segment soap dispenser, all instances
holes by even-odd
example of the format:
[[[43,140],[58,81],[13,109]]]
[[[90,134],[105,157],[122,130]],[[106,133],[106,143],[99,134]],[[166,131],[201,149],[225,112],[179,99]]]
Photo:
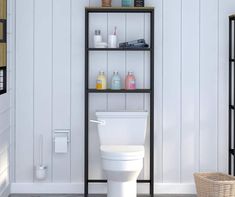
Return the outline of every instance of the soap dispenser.
[[[127,76],[126,77],[125,84],[125,88],[128,90],[135,90],[136,88],[136,80],[133,72],[131,71],[129,71]]]
[[[118,73],[118,71],[114,71],[113,74],[111,81],[111,89],[116,90],[120,90],[121,88],[121,79]]]
[[[107,89],[107,85],[106,78],[104,71],[100,71],[98,77],[97,75],[96,84],[96,89],[99,90],[103,90]]]

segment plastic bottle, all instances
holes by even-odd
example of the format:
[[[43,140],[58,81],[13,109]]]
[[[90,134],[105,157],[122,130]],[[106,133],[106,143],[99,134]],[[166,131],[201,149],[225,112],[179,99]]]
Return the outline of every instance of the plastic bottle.
[[[97,48],[97,44],[102,42],[102,40],[101,31],[99,30],[95,30],[94,39],[94,47]]]
[[[136,88],[136,80],[134,75],[132,71],[131,73],[129,70],[127,77],[126,75],[125,86],[125,88],[128,90],[135,90]]]
[[[114,71],[113,74],[111,81],[111,89],[116,90],[120,90],[121,88],[121,79],[118,73],[118,71]]]
[[[99,90],[103,90],[107,89],[107,85],[106,78],[104,71],[100,71],[98,77],[97,75],[96,84],[96,89]]]
[[[133,0],[122,0],[122,7],[131,7],[133,4]]]

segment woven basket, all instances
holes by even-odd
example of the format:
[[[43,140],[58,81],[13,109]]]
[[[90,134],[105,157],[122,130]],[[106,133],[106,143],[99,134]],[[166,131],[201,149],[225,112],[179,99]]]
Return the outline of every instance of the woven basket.
[[[197,195],[199,197],[235,197],[235,177],[228,175],[220,173],[195,173],[194,176],[195,181],[196,185]]]
[[[112,0],[102,0],[102,7],[111,7],[112,5]]]

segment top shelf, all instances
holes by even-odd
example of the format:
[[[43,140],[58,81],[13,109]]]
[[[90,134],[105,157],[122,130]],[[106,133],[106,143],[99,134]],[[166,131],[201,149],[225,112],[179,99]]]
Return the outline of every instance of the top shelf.
[[[150,13],[154,11],[154,7],[86,7],[86,12],[91,13],[141,13],[145,12],[146,13]]]

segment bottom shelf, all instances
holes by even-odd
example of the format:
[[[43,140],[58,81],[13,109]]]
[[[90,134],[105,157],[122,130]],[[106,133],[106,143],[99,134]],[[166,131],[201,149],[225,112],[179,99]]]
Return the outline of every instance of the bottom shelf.
[[[108,181],[104,179],[89,179],[88,182],[95,183],[105,183]],[[149,183],[152,181],[150,180],[137,180],[137,183]]]

